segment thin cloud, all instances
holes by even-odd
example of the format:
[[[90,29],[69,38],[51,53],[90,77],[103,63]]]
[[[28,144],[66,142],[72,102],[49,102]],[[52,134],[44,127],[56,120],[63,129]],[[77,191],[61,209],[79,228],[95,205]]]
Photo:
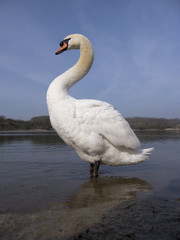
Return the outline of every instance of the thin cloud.
[[[49,73],[45,73],[37,70],[38,69],[33,69],[33,65],[29,66],[28,62],[25,62],[19,58],[16,57],[11,55],[11,56],[6,55],[4,54],[0,54],[0,66],[2,69],[6,69],[7,71],[24,78],[24,79],[28,79],[32,81],[40,83],[46,86],[49,81],[48,79],[50,78]]]

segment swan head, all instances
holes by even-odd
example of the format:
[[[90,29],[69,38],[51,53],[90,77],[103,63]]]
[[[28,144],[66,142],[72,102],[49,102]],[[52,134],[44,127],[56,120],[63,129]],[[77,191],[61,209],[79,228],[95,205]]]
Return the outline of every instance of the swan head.
[[[84,36],[80,34],[71,34],[64,38],[65,39],[60,42],[60,47],[56,52],[55,54],[57,55],[62,53],[63,52],[67,50],[74,49],[80,49],[81,45],[82,45],[86,42],[88,41],[89,43],[89,40]]]

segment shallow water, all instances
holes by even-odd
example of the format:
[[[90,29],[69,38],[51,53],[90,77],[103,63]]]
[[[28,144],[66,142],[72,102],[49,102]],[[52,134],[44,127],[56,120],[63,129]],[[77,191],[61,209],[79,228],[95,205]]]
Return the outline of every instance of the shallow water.
[[[0,212],[26,212],[47,209],[57,204],[63,203],[70,208],[79,208],[93,205],[93,204],[110,202],[129,199],[134,199],[137,197],[143,197],[148,194],[154,197],[170,199],[176,199],[180,197],[180,132],[174,131],[141,131],[136,132],[142,143],[142,148],[154,147],[155,149],[149,160],[138,165],[115,167],[101,166],[99,171],[100,177],[92,180],[89,176],[89,164],[81,160],[73,150],[69,147],[53,132],[0,132]]]

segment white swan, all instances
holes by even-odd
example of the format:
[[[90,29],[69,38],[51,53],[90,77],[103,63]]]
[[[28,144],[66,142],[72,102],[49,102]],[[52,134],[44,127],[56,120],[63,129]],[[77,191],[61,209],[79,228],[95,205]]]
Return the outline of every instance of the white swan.
[[[60,48],[56,53],[56,55],[70,49],[80,49],[80,57],[77,63],[71,68],[56,78],[50,85],[47,92],[47,103],[52,126],[57,133],[67,144],[73,148],[82,159],[90,163],[90,174],[97,176],[98,174],[99,164],[106,164],[111,166],[137,164],[147,159],[153,148],[143,149],[139,149],[141,144],[126,120],[122,117],[120,113],[115,110],[113,106],[105,102],[87,99],[79,100],[72,97],[68,93],[71,86],[73,85],[85,76],[91,67],[93,60],[93,49],[91,44],[85,36],[78,34],[73,34],[66,37],[60,44]]]

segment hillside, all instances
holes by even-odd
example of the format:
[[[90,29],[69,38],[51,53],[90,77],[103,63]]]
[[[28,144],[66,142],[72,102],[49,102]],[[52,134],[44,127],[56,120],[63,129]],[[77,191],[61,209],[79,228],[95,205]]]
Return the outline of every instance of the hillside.
[[[50,130],[52,129],[49,118],[48,116],[43,116],[35,117],[28,121],[18,120],[16,120],[4,117],[5,116],[0,116],[0,129],[1,131],[12,130],[34,130],[41,129]]]
[[[52,130],[51,124],[48,116],[44,116],[34,117],[28,121],[10,119],[3,116],[0,116],[0,131],[17,130],[35,130],[39,129],[46,130]],[[134,117],[130,118],[126,118],[130,125],[133,129],[143,130],[152,129],[159,129],[161,130],[169,128],[176,128],[180,129],[180,119],[176,118],[175,119],[155,118]]]

